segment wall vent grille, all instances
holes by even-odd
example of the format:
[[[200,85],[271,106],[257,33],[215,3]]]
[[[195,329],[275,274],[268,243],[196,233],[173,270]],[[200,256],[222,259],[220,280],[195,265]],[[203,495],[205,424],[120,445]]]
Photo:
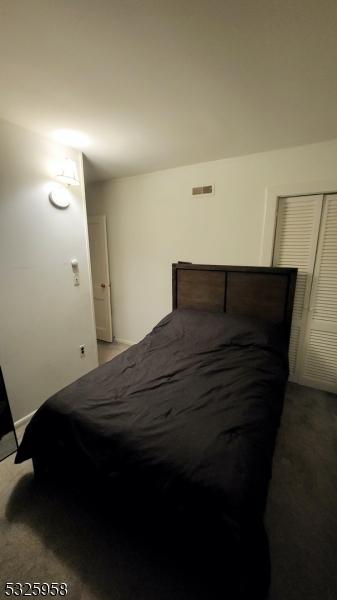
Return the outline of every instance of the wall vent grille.
[[[197,186],[192,188],[192,194],[193,196],[200,195],[207,195],[214,194],[214,185],[204,185],[202,186]]]

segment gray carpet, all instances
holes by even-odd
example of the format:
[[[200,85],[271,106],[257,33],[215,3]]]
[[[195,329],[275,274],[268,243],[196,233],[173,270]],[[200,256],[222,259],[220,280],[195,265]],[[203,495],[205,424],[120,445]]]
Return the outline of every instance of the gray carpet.
[[[270,542],[272,566],[272,581],[269,600],[337,600],[337,396],[297,385],[289,384],[274,459],[273,475],[270,487],[266,516],[266,523]]]
[[[71,600],[214,600],[206,581],[204,589],[199,577],[182,572],[169,555],[116,520],[113,524],[108,524],[104,515],[91,510],[89,505],[68,493],[39,487],[33,480],[31,464],[13,465],[13,456],[0,463],[0,599],[5,598],[4,581],[67,582],[70,590],[67,597]],[[275,455],[274,468],[266,514],[266,523],[271,545],[272,577],[269,600],[337,600],[337,396],[289,384]]]

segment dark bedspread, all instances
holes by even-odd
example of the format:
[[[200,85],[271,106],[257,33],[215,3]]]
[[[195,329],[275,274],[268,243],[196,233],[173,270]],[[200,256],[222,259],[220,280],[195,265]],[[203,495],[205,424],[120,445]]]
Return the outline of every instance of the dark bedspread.
[[[279,332],[261,323],[244,318],[196,311],[177,310],[164,318],[143,341],[54,395],[42,405],[29,423],[15,461],[21,462],[31,457],[67,456],[70,461],[82,461],[87,467],[107,478],[119,473],[127,480],[137,482],[141,489],[147,487],[171,502],[188,502],[190,506],[209,504],[234,522],[263,516],[275,439],[281,413],[284,388],[288,373],[286,354]]]

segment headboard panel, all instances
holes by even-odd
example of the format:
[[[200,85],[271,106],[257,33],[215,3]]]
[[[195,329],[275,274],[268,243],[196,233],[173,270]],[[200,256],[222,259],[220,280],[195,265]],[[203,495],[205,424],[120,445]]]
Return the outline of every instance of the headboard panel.
[[[172,280],[173,308],[184,308],[204,310],[215,312],[226,312],[261,318],[270,322],[283,325],[288,336],[290,332],[293,304],[297,273],[297,269],[293,268],[259,267],[243,267],[216,265],[201,265],[186,263],[172,264]]]

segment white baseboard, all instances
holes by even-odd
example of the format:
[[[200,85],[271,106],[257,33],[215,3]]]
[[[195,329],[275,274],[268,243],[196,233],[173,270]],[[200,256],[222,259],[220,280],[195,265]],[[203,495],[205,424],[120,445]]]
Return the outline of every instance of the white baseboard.
[[[15,422],[14,425],[16,429],[28,423],[28,422],[32,417],[35,414],[36,410],[34,410],[34,411],[22,418]]]
[[[14,425],[16,429],[28,423],[31,418],[35,414],[36,410],[15,422]],[[115,338],[115,342],[130,346],[131,346],[137,343],[123,338]]]
[[[134,345],[137,343],[135,342],[121,338],[116,337],[115,340],[118,343],[124,344],[130,346]]]

